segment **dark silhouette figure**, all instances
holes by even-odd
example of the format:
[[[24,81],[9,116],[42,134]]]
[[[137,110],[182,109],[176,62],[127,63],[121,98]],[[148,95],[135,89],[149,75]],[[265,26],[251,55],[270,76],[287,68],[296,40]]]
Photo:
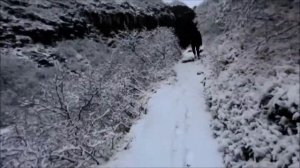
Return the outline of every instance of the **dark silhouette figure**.
[[[195,13],[193,10],[186,6],[173,6],[172,5],[171,10],[175,17],[174,16],[175,22],[174,26],[175,30],[175,33],[179,40],[179,43],[182,48],[187,48],[191,43],[191,29],[194,25],[193,21],[195,17],[196,14]]]
[[[191,46],[194,54],[196,58],[200,58],[200,51],[201,53],[200,47],[202,44],[202,40],[201,33],[198,31],[196,23],[194,23],[194,20],[196,15],[194,11],[188,7],[186,6],[182,6],[178,5],[180,6],[175,6],[171,7],[171,11],[172,11],[175,17],[175,23],[174,27],[175,29],[175,33],[179,39],[180,46],[183,48],[187,48],[190,44]]]
[[[201,34],[197,29],[196,25],[192,27],[191,34],[191,45],[193,53],[196,58],[200,59],[200,48],[202,44],[202,38]]]

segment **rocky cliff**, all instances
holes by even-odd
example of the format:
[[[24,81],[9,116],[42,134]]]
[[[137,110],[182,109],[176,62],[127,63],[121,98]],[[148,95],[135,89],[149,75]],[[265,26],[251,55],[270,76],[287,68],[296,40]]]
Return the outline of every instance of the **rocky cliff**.
[[[1,0],[0,33],[0,46],[20,46],[32,43],[52,44],[63,39],[69,39],[82,38],[89,35],[96,34],[100,34],[107,37],[112,37],[116,32],[127,30],[140,30],[145,29],[150,30],[160,26],[177,28],[178,22],[184,13],[195,13],[187,7],[181,7],[181,9],[175,9],[176,7],[165,6],[162,2],[155,5],[139,6],[135,3],[131,1],[125,1],[117,3],[116,1],[99,1],[95,0],[85,1],[75,1],[69,0],[65,1],[49,0],[45,1],[25,0]],[[190,16],[185,18],[186,22],[192,22],[195,15],[190,18]],[[184,41],[184,36],[179,35],[180,40]],[[182,42],[183,47],[187,46],[187,42]]]

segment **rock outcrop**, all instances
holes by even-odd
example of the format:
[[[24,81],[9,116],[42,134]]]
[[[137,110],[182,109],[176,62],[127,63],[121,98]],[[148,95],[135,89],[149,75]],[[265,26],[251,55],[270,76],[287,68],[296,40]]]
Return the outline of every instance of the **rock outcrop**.
[[[195,15],[194,11],[188,7],[180,6],[175,6],[171,7],[163,4],[157,6],[139,7],[131,3],[125,1],[121,3],[101,1],[90,1],[86,2],[69,0],[63,1],[52,0],[42,1],[29,0],[29,1],[4,0],[0,2],[1,6],[0,14],[0,46],[23,46],[24,44],[39,43],[50,45],[63,39],[69,39],[82,38],[87,35],[100,34],[107,37],[111,37],[116,33],[120,31],[131,30],[153,29],[160,26],[167,27],[174,27],[181,42],[180,43],[182,47],[186,47],[189,42],[185,34],[189,31],[183,31],[182,25],[183,21],[188,24],[183,25],[186,27],[191,26]]]

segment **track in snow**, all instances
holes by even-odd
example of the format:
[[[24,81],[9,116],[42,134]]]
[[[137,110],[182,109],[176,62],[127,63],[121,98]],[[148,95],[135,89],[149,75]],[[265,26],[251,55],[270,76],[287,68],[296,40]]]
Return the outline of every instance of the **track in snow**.
[[[148,106],[148,114],[135,125],[132,127],[131,134],[134,138],[131,144],[131,148],[125,151],[120,152],[117,156],[104,167],[215,167],[225,167],[222,163],[221,154],[217,152],[217,144],[213,138],[209,128],[210,115],[206,110],[205,101],[203,95],[203,87],[201,81],[203,77],[197,75],[200,66],[198,61],[189,63],[179,63],[174,67],[177,74],[177,81],[172,85],[164,85],[150,98]]]

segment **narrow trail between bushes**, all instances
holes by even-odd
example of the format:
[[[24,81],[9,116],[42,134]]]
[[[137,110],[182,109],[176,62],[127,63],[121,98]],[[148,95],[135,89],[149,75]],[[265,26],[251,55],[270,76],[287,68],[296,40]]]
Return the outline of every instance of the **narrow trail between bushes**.
[[[203,76],[197,74],[201,66],[200,62],[192,62],[188,63],[179,63],[174,67],[177,74],[176,81],[170,85],[163,85],[150,99],[148,105],[148,114],[135,125],[132,128],[130,133],[133,137],[130,148],[119,153],[107,164],[103,167],[215,167],[223,167],[221,154],[217,152],[217,143],[212,137],[211,130],[209,126],[210,119],[210,115],[207,111],[203,94],[203,87],[201,83]]]

